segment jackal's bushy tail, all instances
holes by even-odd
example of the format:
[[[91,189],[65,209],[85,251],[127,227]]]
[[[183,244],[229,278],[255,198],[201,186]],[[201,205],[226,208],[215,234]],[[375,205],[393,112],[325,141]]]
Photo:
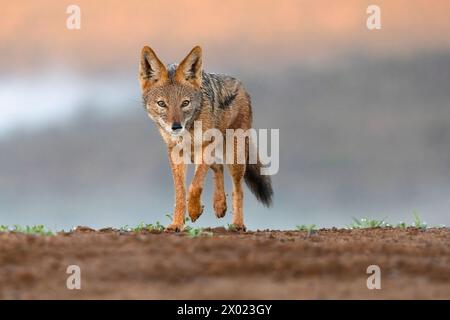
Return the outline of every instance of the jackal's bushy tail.
[[[247,185],[251,191],[261,203],[267,207],[271,207],[272,203],[273,192],[270,175],[261,175],[261,169],[262,165],[259,160],[256,164],[247,164],[244,178]]]

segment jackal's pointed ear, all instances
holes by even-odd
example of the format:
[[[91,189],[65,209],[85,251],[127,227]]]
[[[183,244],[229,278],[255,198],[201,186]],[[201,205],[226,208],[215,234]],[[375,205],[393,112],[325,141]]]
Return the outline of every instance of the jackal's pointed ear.
[[[149,88],[154,84],[166,81],[168,79],[168,75],[167,70],[163,63],[159,59],[151,48],[147,46],[144,46],[141,51],[140,70],[139,74],[140,78],[141,88],[143,91]]]
[[[201,87],[202,77],[202,50],[200,46],[195,46],[191,51],[183,60],[179,65],[177,69],[175,77],[177,81],[184,82],[188,82],[197,87]]]

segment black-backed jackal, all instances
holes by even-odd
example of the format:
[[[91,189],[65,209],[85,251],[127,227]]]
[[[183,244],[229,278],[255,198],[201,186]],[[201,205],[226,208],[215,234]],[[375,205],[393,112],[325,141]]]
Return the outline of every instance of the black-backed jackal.
[[[146,46],[142,49],[140,64],[140,82],[144,106],[149,116],[156,124],[168,148],[170,165],[172,169],[175,191],[175,205],[172,223],[166,228],[171,231],[179,231],[183,229],[186,207],[192,221],[196,220],[202,213],[201,195],[205,178],[209,169],[213,169],[215,189],[213,199],[215,215],[220,218],[224,216],[227,208],[226,197],[224,186],[224,164],[217,163],[211,164],[204,163],[196,164],[195,174],[189,188],[186,203],[186,189],[185,185],[186,163],[175,163],[171,155],[174,147],[179,141],[179,137],[183,134],[193,135],[194,121],[201,121],[203,132],[212,128],[218,129],[225,136],[225,129],[240,129],[247,130],[252,127],[252,113],[250,97],[239,81],[231,76],[207,73],[202,70],[202,49],[198,46],[194,47],[179,65],[170,65],[166,67],[159,59],[150,47]],[[226,164],[232,179],[233,227],[238,230],[245,230],[243,215],[243,180],[260,201],[268,207],[271,203],[273,194],[270,177],[260,174],[261,164],[259,160],[255,163],[236,163]],[[203,142],[200,151],[204,149],[210,142]],[[248,139],[245,151],[248,160]]]

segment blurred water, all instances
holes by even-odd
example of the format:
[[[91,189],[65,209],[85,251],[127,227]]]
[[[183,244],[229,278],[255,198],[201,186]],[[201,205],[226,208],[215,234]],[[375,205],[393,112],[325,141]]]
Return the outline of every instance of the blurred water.
[[[51,69],[43,73],[21,74],[10,74],[0,77],[0,135],[4,135],[17,128],[33,129],[59,122],[68,120],[83,108],[91,112],[105,112],[109,114],[119,111],[121,106],[128,105],[132,102],[139,101],[138,89],[136,79],[119,74],[98,76],[86,76],[73,71],[61,69]]]

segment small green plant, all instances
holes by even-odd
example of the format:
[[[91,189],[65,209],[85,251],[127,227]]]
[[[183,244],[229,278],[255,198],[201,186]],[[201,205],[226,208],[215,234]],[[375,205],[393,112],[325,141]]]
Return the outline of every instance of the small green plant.
[[[147,225],[147,228],[153,231],[153,230],[160,231],[164,231],[165,227],[158,221],[157,220],[155,224],[151,224]]]
[[[389,223],[388,225],[384,220],[379,220],[364,218],[358,219],[354,217],[353,218],[353,223],[349,224],[346,228],[353,229],[360,229],[375,228],[379,228],[390,227]]]
[[[187,233],[191,238],[193,238],[201,236],[211,236],[214,234],[211,232],[207,232],[202,229],[204,228],[194,228],[188,224],[192,221],[191,220],[189,216],[186,216],[184,219],[184,226],[183,231]],[[170,214],[166,214],[166,217],[170,220],[172,220],[172,215]]]
[[[126,225],[119,228],[119,230],[123,232],[126,232],[131,231],[131,227],[128,225]]]
[[[229,231],[233,232],[237,230],[234,224],[227,224],[226,229],[228,231]]]
[[[122,231],[133,232],[139,233],[140,232],[147,231],[151,232],[155,231],[159,231],[159,232],[163,231],[165,227],[158,221],[154,224],[147,224],[143,222],[141,222],[135,227],[130,227],[127,225],[121,228]]]
[[[314,234],[317,230],[317,226],[314,224],[308,225],[304,225],[305,224],[301,225],[297,225],[296,227],[298,231],[305,231],[310,235]]]
[[[147,230],[147,226],[144,222],[140,222],[136,227],[132,227],[131,230],[131,231],[136,232],[140,232],[145,231]]]
[[[404,222],[399,222],[399,223],[395,225],[395,228],[405,229],[407,228],[407,224]]]
[[[13,232],[26,234],[37,235],[49,236],[53,236],[55,234],[51,231],[46,229],[43,225],[28,226],[13,225],[15,226],[11,227],[5,225],[1,225],[0,228],[0,232]]]
[[[186,232],[188,233],[189,237],[194,238],[202,236],[211,236],[214,234],[211,232],[204,231],[204,229],[202,228],[196,228],[188,227],[190,228],[185,228]]]
[[[191,220],[189,216],[186,216],[184,219],[184,224],[186,225],[187,223],[191,222]],[[166,214],[165,216],[171,221],[172,221],[172,217],[174,217],[170,214]]]
[[[414,219],[413,226],[416,228],[422,229],[426,229],[427,227],[427,223],[421,219],[419,215],[418,215],[416,211],[413,211]]]
[[[347,228],[352,229],[378,228],[393,227],[397,228],[404,229],[408,228],[408,224],[404,222],[400,222],[393,226],[385,222],[385,220],[374,220],[365,218],[359,219],[353,217],[353,223],[347,226]],[[413,211],[414,220],[411,226],[420,229],[427,229],[427,223],[420,218],[416,211]]]
[[[302,225],[297,225],[296,227],[298,231],[306,231],[308,235],[309,236],[313,235],[317,230],[317,226],[314,224],[308,225],[304,225],[304,224]]]
[[[187,223],[191,221],[190,218],[191,217],[186,216],[184,219],[184,223]],[[171,221],[172,221],[173,217],[171,214],[166,214],[165,216]]]
[[[302,224],[304,225],[298,225],[296,226],[297,230],[302,231],[304,231],[317,230],[317,226],[314,224],[308,225]]]
[[[44,225],[28,226],[23,227],[18,225],[15,225],[13,231],[16,232],[28,234],[33,234],[50,236],[54,233],[50,231],[45,229]]]

